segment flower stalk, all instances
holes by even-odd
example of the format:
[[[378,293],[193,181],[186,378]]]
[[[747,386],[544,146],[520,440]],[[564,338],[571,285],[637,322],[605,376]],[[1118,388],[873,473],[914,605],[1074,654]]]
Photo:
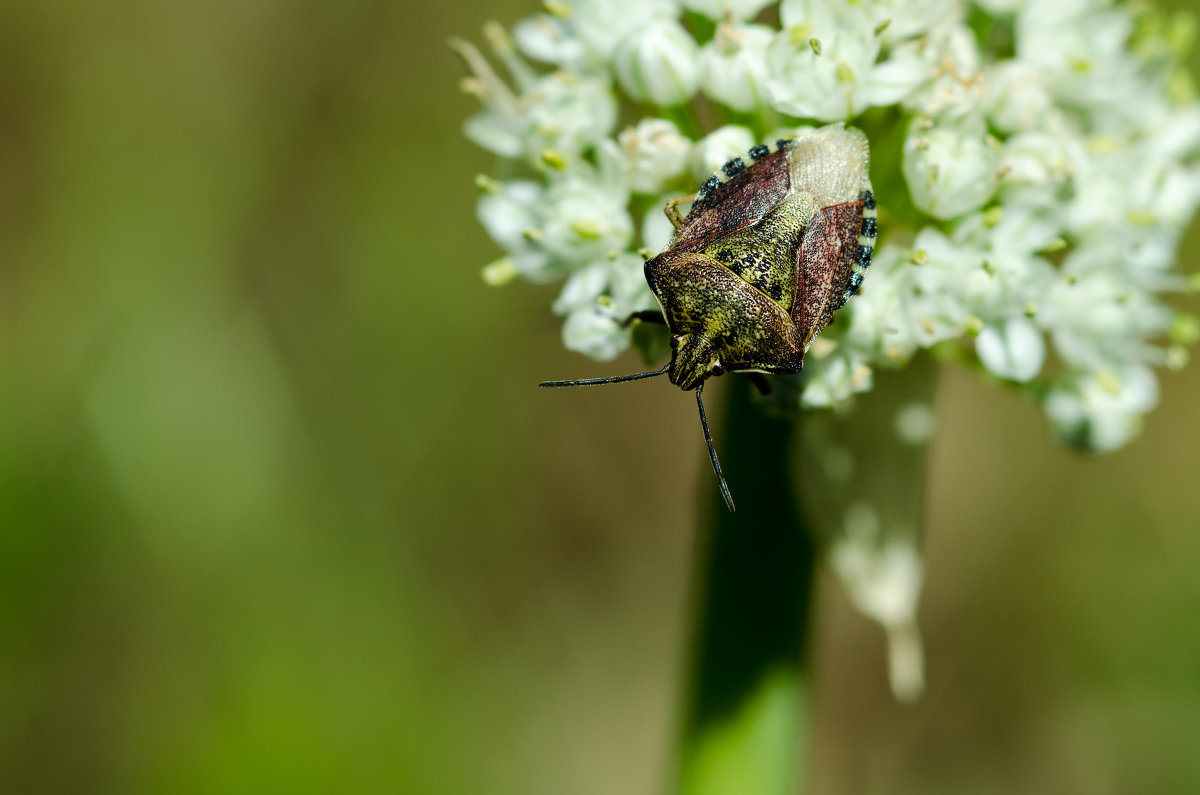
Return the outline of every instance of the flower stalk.
[[[754,404],[746,379],[732,379],[724,432],[720,432],[722,457],[738,497],[738,512],[729,513],[714,490],[709,506],[706,537],[698,553],[693,600],[696,607],[695,630],[678,765],[676,791],[683,795],[721,795],[752,792],[767,795],[795,793],[802,771],[802,737],[808,722],[808,671],[805,655],[817,554],[794,496],[790,464],[799,416],[771,417]]]

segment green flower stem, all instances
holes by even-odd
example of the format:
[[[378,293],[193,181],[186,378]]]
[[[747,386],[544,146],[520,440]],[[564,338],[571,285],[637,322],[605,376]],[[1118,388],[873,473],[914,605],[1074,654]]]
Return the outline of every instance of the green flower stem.
[[[808,717],[807,675],[803,658],[816,559],[814,546],[801,518],[788,475],[791,443],[799,420],[772,418],[753,404],[748,380],[736,377],[732,380],[728,420],[718,440],[723,464],[739,507],[735,514],[728,513],[716,489],[712,489],[710,537],[698,560],[695,602],[699,610],[679,762],[677,791],[685,795],[795,794],[801,771],[802,735]]]

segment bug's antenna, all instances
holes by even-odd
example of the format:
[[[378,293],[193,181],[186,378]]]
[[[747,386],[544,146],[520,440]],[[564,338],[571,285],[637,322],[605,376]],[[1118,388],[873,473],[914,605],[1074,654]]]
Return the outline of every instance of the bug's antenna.
[[[721,493],[730,512],[735,512],[735,506],[727,484],[721,470],[716,452],[712,442],[701,396],[703,385],[703,381],[695,392],[704,436],[708,449],[713,469],[717,478]]]
[[[545,381],[537,384],[541,387],[564,387],[596,385],[618,383],[644,379],[666,374],[669,367],[669,363],[659,370],[613,377],[576,380]]]

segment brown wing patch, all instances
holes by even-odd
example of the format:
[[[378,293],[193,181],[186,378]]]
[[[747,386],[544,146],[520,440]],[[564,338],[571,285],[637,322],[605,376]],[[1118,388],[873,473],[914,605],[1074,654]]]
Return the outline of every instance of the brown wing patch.
[[[790,181],[786,149],[781,148],[740,171],[695,203],[669,248],[682,251],[700,251],[715,240],[750,227],[757,223],[787,195]]]
[[[858,201],[826,207],[814,213],[797,253],[798,286],[792,308],[792,317],[799,329],[805,349],[832,318],[846,290],[857,254],[858,240],[862,225],[863,201]]]

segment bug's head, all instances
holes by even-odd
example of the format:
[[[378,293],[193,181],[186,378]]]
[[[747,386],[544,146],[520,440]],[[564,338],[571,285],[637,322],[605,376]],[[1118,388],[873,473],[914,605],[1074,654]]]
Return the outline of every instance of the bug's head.
[[[698,333],[678,335],[671,337],[672,357],[668,367],[668,377],[671,382],[686,391],[694,390],[709,377],[722,375],[726,372],[719,362],[718,349],[711,338]]]

